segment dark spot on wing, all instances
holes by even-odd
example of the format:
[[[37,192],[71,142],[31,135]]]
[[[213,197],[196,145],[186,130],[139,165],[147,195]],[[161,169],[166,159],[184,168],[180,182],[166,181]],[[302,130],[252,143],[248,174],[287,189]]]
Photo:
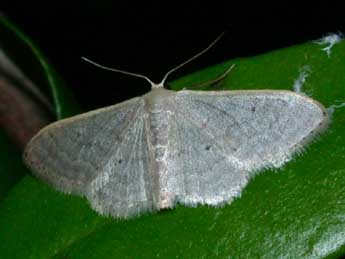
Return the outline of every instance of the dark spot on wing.
[[[208,144],[205,148],[205,150],[209,151],[211,148],[210,144],[209,146]]]
[[[122,140],[122,138],[120,136],[116,135],[114,137],[116,142],[121,142]]]
[[[203,127],[201,128],[206,128],[207,126],[207,122],[202,122],[201,126]]]
[[[124,161],[121,159],[119,159],[118,162],[120,164]]]
[[[251,111],[254,113],[256,109],[256,107],[254,106],[252,106]]]

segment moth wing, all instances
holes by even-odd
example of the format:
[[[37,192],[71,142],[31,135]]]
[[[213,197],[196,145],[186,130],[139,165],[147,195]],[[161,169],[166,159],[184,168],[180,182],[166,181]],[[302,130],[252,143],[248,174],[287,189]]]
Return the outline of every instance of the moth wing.
[[[134,98],[125,102],[53,123],[40,131],[30,142],[26,147],[25,160],[28,165],[38,177],[45,180],[64,192],[79,194],[87,197],[92,207],[102,214],[111,214],[116,217],[126,217],[144,210],[153,210],[152,180],[148,174],[149,161],[144,114],[144,102],[142,98]]]
[[[301,150],[304,145],[327,126],[328,119],[327,114],[321,104],[303,95],[287,91],[210,91],[179,91],[176,98],[176,110],[170,131],[170,151],[167,156],[168,172],[171,176],[166,184],[168,192],[175,193],[178,201],[187,205],[204,204],[216,205],[228,201],[239,195],[251,177],[264,168],[278,168],[291,159],[292,155]]]

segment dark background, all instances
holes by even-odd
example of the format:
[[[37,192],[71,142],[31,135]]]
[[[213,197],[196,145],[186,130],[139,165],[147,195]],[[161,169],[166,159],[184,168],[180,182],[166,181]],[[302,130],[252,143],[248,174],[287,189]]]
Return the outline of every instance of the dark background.
[[[267,3],[260,1],[250,2],[240,1],[234,2],[186,1],[182,4],[168,4],[164,1],[156,2],[142,1],[138,3],[131,1],[114,1],[106,0],[92,1],[88,0],[48,1],[33,5],[31,1],[12,0],[1,4],[0,11],[7,16],[34,40],[55,66],[84,108],[88,110],[118,102],[148,91],[150,87],[145,81],[119,74],[100,70],[82,61],[80,56],[86,56],[104,65],[143,74],[158,82],[168,70],[203,49],[223,31],[227,33],[214,48],[202,57],[172,75],[170,80],[208,66],[238,57],[251,56],[288,46],[319,38],[333,32],[345,32],[345,20],[342,6],[331,1],[314,2],[304,7],[301,2],[295,5],[287,2]]]

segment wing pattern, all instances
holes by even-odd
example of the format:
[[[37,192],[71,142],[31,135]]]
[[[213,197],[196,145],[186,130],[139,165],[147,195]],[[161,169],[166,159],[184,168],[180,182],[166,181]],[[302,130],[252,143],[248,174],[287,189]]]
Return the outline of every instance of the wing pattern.
[[[293,154],[299,150],[304,142],[323,128],[322,124],[326,124],[327,116],[321,105],[307,97],[287,91],[240,91],[217,92],[183,91],[177,93],[175,119],[171,123],[173,128],[170,138],[177,140],[172,142],[169,150],[178,150],[178,152],[170,152],[166,162],[171,165],[168,174],[175,175],[170,181],[171,189],[181,184],[176,193],[178,201],[188,205],[203,204],[217,205],[231,200],[238,195],[253,175],[262,169],[269,167],[278,168],[289,160]],[[175,179],[180,179],[178,184]]]
[[[60,121],[45,128],[29,143],[26,149],[26,163],[33,169],[34,173],[64,192],[73,193],[87,196],[92,206],[100,213],[123,217],[145,210],[151,210],[153,206],[153,199],[151,182],[152,180],[149,174],[149,160],[144,122],[144,101],[140,98],[135,98],[123,103]]]

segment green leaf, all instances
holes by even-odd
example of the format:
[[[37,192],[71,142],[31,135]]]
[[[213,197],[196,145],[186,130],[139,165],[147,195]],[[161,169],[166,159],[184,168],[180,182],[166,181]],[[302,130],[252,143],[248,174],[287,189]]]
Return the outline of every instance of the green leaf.
[[[13,144],[9,141],[4,132],[0,128],[0,153],[1,151],[0,160],[0,200],[2,199],[15,183],[19,181],[20,178],[24,175],[27,170],[22,162],[21,157],[21,153],[17,149],[13,147]]]
[[[203,206],[188,208],[180,206],[171,210],[161,211],[155,214],[147,214],[131,220],[117,220],[99,216],[90,209],[85,199],[60,193],[35,178],[28,176],[16,186],[0,207],[0,258],[74,258],[150,258],[154,257],[211,258],[336,258],[345,252],[345,184],[345,108],[338,106],[334,110],[330,128],[302,154],[279,170],[264,172],[251,181],[239,199],[221,208],[214,208]],[[341,41],[333,47],[330,58],[316,43],[309,43],[280,50],[256,57],[230,61],[204,70],[176,81],[173,85],[175,89],[212,79],[223,72],[230,64],[236,63],[235,69],[220,85],[227,89],[290,89],[300,73],[300,69],[307,65],[310,69],[310,74],[303,86],[303,91],[328,107],[345,101],[345,42]]]
[[[48,95],[54,103],[55,117],[59,119],[73,115],[80,111],[69,91],[65,87],[63,82],[49,63],[47,59],[29,38],[14,25],[0,14],[0,44],[1,49],[20,70],[23,74],[38,86],[40,87],[40,90]],[[21,161],[21,153],[14,143],[9,140],[4,130],[0,129],[0,201],[15,183],[21,179],[28,171],[23,165]],[[31,120],[38,121],[36,114],[32,114]],[[22,89],[23,93],[26,91]]]

